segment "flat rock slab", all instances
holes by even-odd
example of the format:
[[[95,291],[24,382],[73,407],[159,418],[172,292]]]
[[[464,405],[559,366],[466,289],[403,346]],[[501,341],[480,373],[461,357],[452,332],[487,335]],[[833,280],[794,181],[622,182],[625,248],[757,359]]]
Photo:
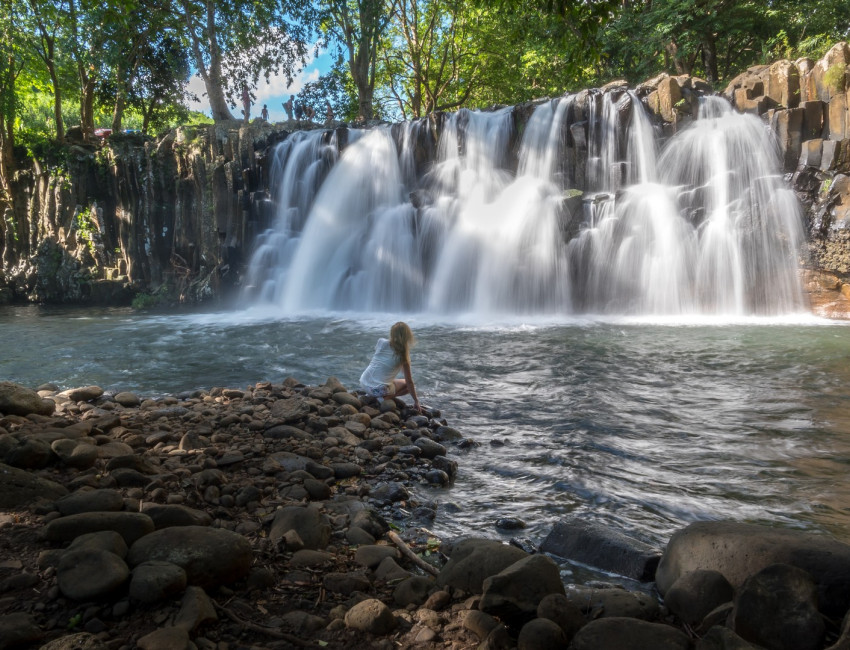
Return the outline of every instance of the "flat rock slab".
[[[556,523],[541,545],[541,551],[644,582],[652,581],[661,556],[658,550],[646,544],[599,523],[589,522],[576,518],[569,518]]]
[[[793,530],[785,530],[735,522],[698,522],[676,532],[671,538],[657,570],[656,581],[659,592],[664,595],[681,575],[701,569],[719,571],[737,592],[746,579],[772,564],[789,564],[809,572],[817,586],[820,611],[829,617],[840,619],[850,607],[850,546],[826,537]]]
[[[186,572],[189,584],[207,588],[235,582],[248,574],[253,560],[252,549],[247,539],[236,533],[222,529],[194,526],[181,526],[161,529],[142,538],[131,547],[128,556],[128,563],[134,567],[144,562],[159,561],[169,562],[183,568]]]

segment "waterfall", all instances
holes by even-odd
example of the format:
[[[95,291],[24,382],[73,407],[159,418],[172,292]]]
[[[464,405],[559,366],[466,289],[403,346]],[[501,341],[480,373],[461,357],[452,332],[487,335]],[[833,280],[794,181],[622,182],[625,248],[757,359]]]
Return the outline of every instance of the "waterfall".
[[[326,310],[468,313],[478,315],[599,313],[670,315],[715,314],[735,316],[788,313],[804,309],[796,259],[803,237],[799,205],[779,173],[777,149],[769,131],[758,118],[733,112],[724,99],[704,98],[699,118],[663,143],[648,111],[634,92],[613,88],[539,102],[523,125],[512,107],[489,111],[462,111],[443,115],[438,142],[427,118],[367,131],[349,129],[344,143],[322,131],[295,133],[278,146],[273,172],[278,214],[274,227],[258,238],[247,276],[253,300],[277,305],[287,313]]]

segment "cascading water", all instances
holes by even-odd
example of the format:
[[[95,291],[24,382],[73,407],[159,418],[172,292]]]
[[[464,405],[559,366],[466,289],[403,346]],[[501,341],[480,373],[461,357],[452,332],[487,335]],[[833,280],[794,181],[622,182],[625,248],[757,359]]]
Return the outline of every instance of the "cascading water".
[[[323,146],[321,134],[295,134],[282,144],[277,178],[279,212],[275,228],[262,236],[250,266],[250,283],[263,301],[279,305],[289,313],[322,310],[395,311],[490,315],[523,313],[696,314],[748,315],[789,313],[804,309],[795,259],[803,237],[795,195],[783,185],[775,145],[762,122],[755,117],[734,113],[723,99],[706,98],[695,123],[669,139],[659,157],[657,133],[636,94],[617,90],[588,94],[581,106],[575,95],[541,102],[524,126],[518,145],[514,109],[444,115],[435,159],[428,168],[421,156],[431,131],[426,120],[367,131],[348,130],[348,144],[336,160],[336,142]]]

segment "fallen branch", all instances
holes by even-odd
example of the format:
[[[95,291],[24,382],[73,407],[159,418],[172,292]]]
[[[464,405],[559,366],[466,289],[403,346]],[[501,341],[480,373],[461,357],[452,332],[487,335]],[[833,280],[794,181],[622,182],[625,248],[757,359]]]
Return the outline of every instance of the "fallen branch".
[[[212,600],[215,608],[236,623],[250,630],[303,647],[312,648],[320,648],[321,646],[309,641],[305,641],[293,635],[264,626],[247,621],[239,617],[236,613]]]
[[[388,536],[391,541],[396,544],[402,553],[404,555],[420,568],[436,577],[439,573],[439,569],[426,562],[420,557],[414,553],[410,547],[393,531],[389,531]]]

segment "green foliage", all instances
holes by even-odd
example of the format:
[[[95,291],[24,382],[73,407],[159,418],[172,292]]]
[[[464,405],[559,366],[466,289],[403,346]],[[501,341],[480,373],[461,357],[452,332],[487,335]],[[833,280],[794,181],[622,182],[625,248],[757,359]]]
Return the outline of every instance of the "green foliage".
[[[826,86],[834,93],[839,93],[844,91],[845,83],[845,66],[841,64],[834,64],[828,68],[824,74],[823,80]]]
[[[154,293],[143,293],[143,292],[135,295],[130,306],[136,311],[155,309],[164,303],[163,298],[161,295]]]

